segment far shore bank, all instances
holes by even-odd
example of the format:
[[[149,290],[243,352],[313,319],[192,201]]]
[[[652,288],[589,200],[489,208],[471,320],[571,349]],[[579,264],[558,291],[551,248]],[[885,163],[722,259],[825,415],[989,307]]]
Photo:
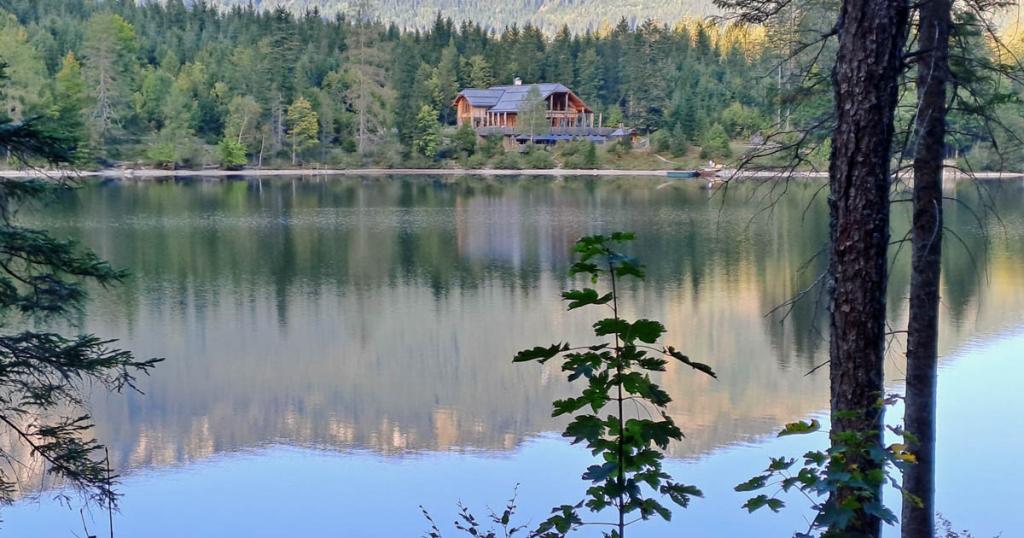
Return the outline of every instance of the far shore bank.
[[[46,169],[0,170],[0,178],[52,178],[68,176],[131,179],[152,179],[186,177],[264,177],[301,176],[305,177],[418,175],[425,176],[581,176],[604,177],[671,177],[672,173],[685,172],[681,170],[569,169],[452,169],[388,168],[332,169],[248,169],[233,171],[217,169],[176,170],[114,168],[95,171],[79,171]],[[679,178],[722,181],[735,177],[741,179],[823,179],[829,177],[826,172],[801,171],[789,172],[761,171],[744,171],[740,173],[733,169],[722,169],[711,175],[705,174],[698,178]],[[950,179],[1013,179],[1024,178],[1024,173],[1008,172],[978,172],[971,176],[961,173],[950,174]]]

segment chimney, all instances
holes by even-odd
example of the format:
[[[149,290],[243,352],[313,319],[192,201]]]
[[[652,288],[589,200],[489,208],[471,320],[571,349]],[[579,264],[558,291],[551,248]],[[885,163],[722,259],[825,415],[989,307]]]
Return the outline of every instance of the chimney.
[[[522,79],[519,77],[515,77],[513,83],[513,85],[517,86],[521,86],[522,84]]]

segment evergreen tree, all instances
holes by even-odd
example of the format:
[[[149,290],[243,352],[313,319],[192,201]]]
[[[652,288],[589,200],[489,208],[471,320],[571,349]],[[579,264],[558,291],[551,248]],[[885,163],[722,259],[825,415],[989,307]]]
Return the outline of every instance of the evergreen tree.
[[[700,155],[702,159],[717,159],[730,157],[732,154],[730,146],[730,140],[724,128],[719,123],[715,123],[704,135],[701,145],[701,150]]]
[[[151,129],[158,130],[163,127],[164,113],[163,108],[170,94],[175,82],[175,77],[162,67],[145,69],[140,90],[133,95],[135,113]]]
[[[566,85],[571,84],[575,80],[574,71],[574,49],[572,41],[572,36],[567,25],[563,27],[556,36],[548,49],[548,64],[545,75],[546,81],[561,83]]]
[[[0,57],[6,66],[5,98],[0,103],[3,107],[3,112],[15,120],[20,120],[32,113],[31,109],[40,104],[41,92],[46,82],[45,66],[38,52],[29,41],[29,37],[25,28],[20,25],[14,16],[0,9]]]
[[[434,108],[439,111],[442,123],[447,125],[454,123],[455,117],[453,102],[459,90],[459,79],[458,75],[459,57],[455,44],[451,42],[443,51],[438,65],[433,74],[433,85],[435,101]]]
[[[165,165],[192,164],[196,159],[197,142],[194,129],[198,110],[198,105],[192,94],[188,77],[179,75],[162,106],[162,126],[147,154],[152,161]]]
[[[669,140],[669,150],[673,157],[681,157],[685,155],[688,149],[687,137],[681,127],[678,124],[672,131]]]
[[[427,105],[423,105],[416,118],[416,125],[413,138],[413,151],[419,155],[432,159],[436,157],[440,142],[440,126],[438,122],[438,114],[436,110]]]
[[[13,503],[17,489],[26,463],[18,456],[24,449],[46,462],[46,473],[87,494],[93,501],[113,509],[116,499],[113,480],[106,467],[102,448],[91,435],[93,427],[85,407],[91,389],[97,387],[113,391],[135,390],[136,375],[147,374],[158,360],[137,361],[131,353],[113,347],[114,342],[90,334],[64,335],[51,328],[67,322],[72,326],[87,298],[87,285],[113,286],[126,276],[73,241],[55,238],[45,230],[27,227],[18,221],[16,209],[64,186],[49,182],[0,179],[0,290],[0,386],[0,418],[10,435],[0,450],[0,455],[14,471],[0,474],[0,502]],[[35,121],[16,122],[0,111],[0,151],[22,162],[45,162],[54,166],[75,163],[74,147],[62,131],[51,131]],[[5,78],[0,68],[0,96]],[[37,324],[25,324],[24,320],[37,320]]]
[[[55,76],[48,106],[48,115],[54,125],[63,130],[73,144],[76,149],[75,154],[77,162],[84,162],[88,157],[87,145],[88,141],[88,133],[85,115],[85,110],[88,105],[87,98],[87,90],[81,72],[81,65],[73,52],[68,52],[62,61],[60,69]]]
[[[474,88],[487,88],[494,85],[494,79],[490,65],[484,56],[480,55],[474,55],[468,60],[466,68],[467,74],[467,86]]]
[[[589,48],[580,56],[579,63],[579,74],[576,88],[578,95],[588,103],[597,103],[602,101],[602,88],[604,84],[604,71],[602,63],[595,48]]]
[[[108,147],[121,134],[123,123],[130,113],[129,98],[132,92],[132,72],[136,64],[134,56],[137,46],[134,28],[120,15],[100,12],[91,17],[86,26],[83,48],[85,63],[84,73],[89,87],[92,91],[90,121],[94,143]]]

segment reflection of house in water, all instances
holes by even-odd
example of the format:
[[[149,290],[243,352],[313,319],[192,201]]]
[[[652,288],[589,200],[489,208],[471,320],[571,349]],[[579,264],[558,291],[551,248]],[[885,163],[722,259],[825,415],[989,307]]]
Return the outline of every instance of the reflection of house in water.
[[[457,249],[459,257],[471,261],[482,261],[492,264],[499,264],[516,271],[526,268],[543,271],[568,266],[572,243],[584,234],[585,227],[568,221],[576,221],[577,210],[569,205],[557,211],[551,210],[548,204],[531,204],[530,200],[511,196],[493,197],[473,196],[456,198],[455,207],[458,216],[455,220]]]
[[[567,314],[559,298],[573,240],[600,227],[636,229],[642,240],[684,224],[680,207],[723,227],[718,205],[641,185],[607,181],[561,183],[480,179],[441,193],[398,181],[358,183],[268,182],[261,196],[287,207],[266,210],[270,218],[289,218],[290,226],[241,225],[255,218],[247,213],[226,225],[199,218],[155,230],[133,213],[170,219],[185,207],[219,206],[207,196],[247,194],[240,184],[166,184],[183,198],[180,207],[146,189],[85,189],[75,193],[83,202],[60,206],[62,222],[93,222],[97,215],[126,214],[124,225],[86,226],[78,233],[118,265],[141,263],[151,282],[133,281],[133,293],[96,295],[89,307],[112,315],[86,316],[84,331],[119,337],[141,356],[173,356],[143,381],[145,394],[96,395],[89,408],[97,423],[96,437],[109,446],[115,468],[166,466],[273,443],[373,451],[382,454],[440,450],[509,450],[534,434],[559,430],[564,425],[550,418],[551,400],[574,394],[553,360],[546,369],[510,363],[511,355],[524,347],[558,341],[589,342],[596,310]],[[782,228],[759,235],[763,248],[745,247],[738,256],[701,252],[700,286],[685,284],[696,269],[681,238],[645,243],[655,256],[647,283],[629,291],[628,314],[662,320],[669,330],[666,342],[715,367],[720,380],[712,380],[676,363],[658,380],[674,399],[670,411],[688,436],[672,453],[688,457],[773,432],[780,425],[827,407],[827,375],[804,376],[809,366],[774,359],[795,354],[796,323],[770,330],[764,313],[803,287],[789,277],[807,258],[799,242]],[[1020,322],[1024,306],[1024,286],[1020,286],[1021,243],[994,234],[991,260],[982,257],[988,277],[973,283],[957,278],[965,271],[945,271],[944,293],[955,312],[940,317],[943,351],[967,339]],[[28,486],[39,486],[46,467],[23,448],[13,456],[32,465],[18,472]],[[435,261],[486,267],[475,281],[438,273]],[[729,206],[743,227],[760,201]],[[793,204],[778,207],[801,223],[808,198],[795,198]],[[811,351],[808,365],[826,360],[821,348]],[[402,241],[424,247],[408,249],[410,259],[403,260]],[[905,306],[901,306],[893,325],[906,324]],[[419,233],[408,232],[406,217],[423,227]],[[327,223],[323,207],[341,207]],[[658,219],[632,220],[642,210]],[[260,262],[287,259],[287,265]]]
[[[635,130],[619,126],[604,127],[602,114],[597,114],[578,96],[570,88],[558,83],[542,83],[523,85],[521,79],[516,78],[513,85],[493,86],[489,88],[468,88],[461,91],[453,102],[457,112],[457,126],[468,125],[474,128],[480,136],[503,136],[506,146],[529,143],[542,144],[553,144],[564,141],[587,140],[598,143],[636,137]],[[534,104],[529,101],[530,92],[535,89],[542,102],[546,120],[543,132],[530,132],[530,128],[521,118]]]

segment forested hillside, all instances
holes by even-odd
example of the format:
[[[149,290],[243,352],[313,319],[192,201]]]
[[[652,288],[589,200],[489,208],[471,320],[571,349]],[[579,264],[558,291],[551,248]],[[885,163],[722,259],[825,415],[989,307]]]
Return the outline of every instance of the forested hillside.
[[[602,32],[574,33],[564,28],[549,37],[534,25],[514,26],[495,34],[478,25],[436,18],[426,31],[401,31],[398,26],[307,13],[299,18],[286,10],[233,9],[225,12],[206,4],[185,5],[181,0],[143,4],[128,0],[5,0],[0,15],[0,57],[6,64],[2,101],[9,117],[43,116],[81,141],[84,166],[126,161],[162,166],[224,165],[228,167],[298,165],[353,166],[433,166],[445,160],[464,166],[551,166],[551,151],[508,156],[494,140],[479,143],[471,131],[454,129],[453,99],[461,88],[511,82],[516,75],[527,82],[559,82],[572,88],[611,124],[636,127],[658,153],[673,158],[713,158],[730,156],[730,140],[744,140],[779,120],[797,125],[828,111],[830,91],[820,83],[812,90],[820,97],[807,100],[802,73],[778,62],[786,53],[784,29],[719,25],[691,18],[671,26],[646,21],[634,26],[625,20]],[[558,164],[595,167],[607,154],[629,167],[630,147],[595,148],[573,144],[557,148]],[[987,155],[969,134],[983,127],[963,123],[957,149]],[[804,94],[798,109],[788,97]],[[1003,118],[1019,117],[1019,105]]]
[[[633,0],[626,2],[615,0],[339,0],[210,0],[209,3],[225,8],[255,6],[263,9],[286,8],[297,14],[314,8],[326,15],[346,14],[350,16],[362,11],[387,23],[395,22],[399,27],[424,29],[430,27],[439,12],[459,23],[469,21],[487,28],[500,30],[513,24],[523,25],[530,24],[552,33],[566,25],[575,32],[612,27],[623,18],[634,24],[649,18],[670,23],[688,17],[702,17],[716,12],[710,0]]]
[[[509,82],[517,75],[527,82],[550,81],[568,84],[606,116],[606,124],[626,123],[648,131],[662,129],[675,134],[682,149],[713,125],[722,137],[751,131],[764,122],[774,107],[775,81],[757,76],[769,69],[756,33],[695,22],[671,28],[647,22],[634,29],[624,22],[605,34],[572,34],[565,29],[549,39],[536,27],[510,28],[495,36],[478,26],[438,19],[424,32],[401,32],[395,25],[361,24],[309,15],[299,18],[286,11],[237,10],[225,13],[205,6],[186,7],[181,3],[137,5],[131,2],[96,3],[84,0],[15,0],[0,20],[4,56],[10,77],[6,99],[13,115],[46,114],[81,135],[97,158],[113,160],[139,159],[158,164],[195,164],[211,160],[203,149],[218,144],[239,163],[261,164],[276,159],[337,164],[367,161],[386,164],[408,157],[412,149],[429,160],[468,151],[473,141],[441,139],[437,130],[455,121],[451,103],[460,87]]]

